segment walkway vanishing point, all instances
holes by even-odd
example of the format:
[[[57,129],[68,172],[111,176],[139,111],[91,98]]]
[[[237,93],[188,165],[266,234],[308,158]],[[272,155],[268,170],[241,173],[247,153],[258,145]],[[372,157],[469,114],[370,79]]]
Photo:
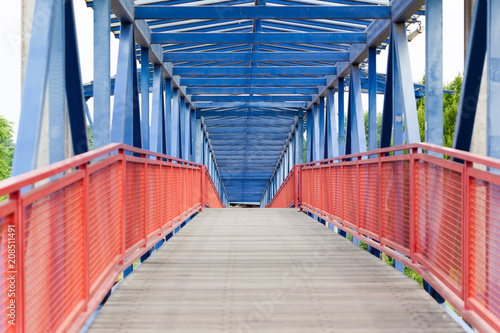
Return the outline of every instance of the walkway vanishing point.
[[[207,209],[199,214],[120,284],[100,311],[88,332],[284,332],[288,333],[321,332],[463,332],[459,325],[414,281],[366,252],[296,209]]]

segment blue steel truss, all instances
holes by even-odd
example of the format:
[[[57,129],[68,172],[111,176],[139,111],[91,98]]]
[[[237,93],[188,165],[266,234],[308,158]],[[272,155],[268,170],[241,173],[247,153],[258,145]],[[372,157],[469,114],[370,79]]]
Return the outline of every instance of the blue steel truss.
[[[383,121],[380,143],[381,147],[420,141],[415,100],[426,95],[428,99],[426,141],[442,145],[442,0],[232,0],[173,0],[85,0],[94,13],[94,81],[82,86],[72,0],[36,0],[35,13],[49,13],[49,19],[31,40],[27,64],[19,132],[13,169],[14,175],[39,167],[40,144],[46,111],[50,130],[49,163],[63,160],[66,141],[71,140],[74,155],[89,150],[85,119],[91,125],[95,149],[116,141],[206,164],[224,202],[269,202],[294,164],[302,162],[304,131],[307,130],[306,160],[310,161],[378,148],[376,125],[376,94],[384,94]],[[473,125],[466,119],[474,119],[476,106],[467,99],[477,97],[478,91],[473,89],[480,82],[485,57],[489,58],[488,70],[495,74],[495,44],[486,37],[497,9],[497,1],[478,0],[476,6],[455,143],[458,148],[469,150]],[[406,31],[408,24],[416,22],[420,15],[427,15],[433,34],[427,34],[427,67],[427,86],[414,83],[411,76]],[[119,39],[117,77],[110,77],[110,31]],[[389,47],[387,75],[377,74],[376,63],[377,53]],[[498,157],[497,128],[488,125],[488,152]],[[488,94],[488,124],[495,124],[496,114],[492,112],[496,94]],[[366,141],[363,111],[369,111],[368,136]],[[94,114],[91,118],[85,101],[94,98]],[[489,92],[496,86],[496,75],[488,76]],[[362,106],[361,93],[369,93],[369,105]],[[67,125],[72,138],[65,138]],[[344,105],[349,110],[344,118]],[[140,98],[150,94],[153,98]]]

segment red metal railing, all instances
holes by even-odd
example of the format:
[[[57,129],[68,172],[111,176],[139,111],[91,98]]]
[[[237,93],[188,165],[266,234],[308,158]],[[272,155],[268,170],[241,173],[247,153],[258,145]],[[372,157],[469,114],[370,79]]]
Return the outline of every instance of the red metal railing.
[[[428,144],[414,144],[308,163],[298,166],[300,176],[299,189],[300,207],[402,262],[419,273],[475,327],[481,331],[500,331],[500,176],[484,170],[488,168],[500,169],[500,160]],[[289,182],[285,182],[277,195],[288,198],[293,191]],[[433,156],[430,152],[446,155],[454,159],[463,160],[463,164]],[[285,207],[289,205],[289,201],[276,198],[273,207]],[[375,154],[376,158],[367,158]]]
[[[122,271],[190,216],[201,209],[205,196],[211,207],[217,205],[215,189],[209,175],[203,171],[205,166],[119,144],[113,144],[91,152],[80,155],[35,171],[0,182],[0,196],[8,194],[10,198],[0,204],[0,289],[3,296],[0,300],[0,332],[45,332],[78,331],[97,307]]]
[[[268,206],[270,208],[287,208],[292,207],[296,205],[298,200],[297,194],[298,176],[298,166],[295,166],[286,178],[278,191]]]
[[[216,189],[216,187],[206,167],[202,167],[204,168],[204,181],[203,194],[205,202],[205,206],[211,208],[224,208],[222,201]]]

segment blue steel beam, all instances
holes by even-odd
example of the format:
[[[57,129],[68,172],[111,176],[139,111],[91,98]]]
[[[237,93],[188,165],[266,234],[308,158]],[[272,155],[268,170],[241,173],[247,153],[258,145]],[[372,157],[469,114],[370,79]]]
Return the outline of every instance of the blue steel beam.
[[[366,33],[159,33],[151,32],[151,43],[154,44],[294,44],[307,43],[311,44],[344,43],[349,43],[353,44],[358,43],[366,43]]]
[[[318,88],[313,87],[309,88],[297,87],[288,87],[278,88],[268,87],[264,88],[252,87],[245,88],[225,87],[196,87],[190,88],[189,86],[186,90],[187,93],[191,95],[208,94],[313,94],[318,92]]]
[[[231,117],[238,116],[236,117],[244,116],[251,117],[255,116],[278,117],[292,117],[296,116],[296,111],[253,111],[255,110],[248,111],[244,111],[230,110],[226,111],[222,110],[217,111],[207,110],[208,111],[201,110],[200,112],[202,116],[206,117],[208,121],[209,117]]]
[[[214,96],[210,95],[206,96],[205,95],[201,96],[196,95],[191,98],[193,102],[263,102],[300,101],[308,101],[312,98],[309,96],[303,96],[297,95],[293,96],[287,95],[265,96]]]
[[[453,148],[468,151],[470,150],[473,131],[479,95],[483,71],[486,53],[487,43],[487,0],[476,0],[474,6],[474,12],[470,31],[469,44],[466,57],[463,83],[461,93],[457,114],[453,144]]]
[[[500,77],[499,73],[500,63],[500,45],[498,42],[500,38],[500,30],[497,23],[500,12],[500,0],[490,0],[488,3],[488,11],[487,60],[488,75],[487,78],[487,116],[486,125],[487,123],[486,135],[487,139],[486,144],[486,154],[491,157],[500,158],[500,130],[498,125],[500,124],[500,114],[498,107],[500,104]],[[500,170],[492,169],[491,167],[491,171],[500,174]]]
[[[110,140],[111,103],[110,99],[111,91],[110,68],[110,0],[104,0],[95,2],[93,10],[94,14],[94,78],[93,87],[95,91],[93,95],[94,99],[94,118],[95,124],[92,132],[93,136],[93,150],[109,144]]]
[[[161,153],[163,149],[162,144],[162,102],[162,70],[160,65],[155,65],[154,68],[153,89],[152,98],[152,104],[150,138],[150,150],[156,152]]]
[[[165,138],[164,143],[166,147],[166,154],[171,155],[171,142],[170,144],[171,138],[170,133],[172,126],[171,124],[172,120],[172,88],[171,90],[172,80],[170,79],[165,79],[164,81],[165,89],[164,93],[164,97],[165,119],[164,118],[165,124]]]
[[[261,20],[268,19],[301,19],[305,18],[310,19],[383,19],[390,18],[391,14],[391,6],[359,6],[301,6],[279,7],[256,6],[252,7],[226,6],[188,7],[154,6],[135,6],[135,17],[138,19],[168,19],[172,18],[179,19],[241,19]]]
[[[257,108],[290,108],[294,109],[301,108],[305,108],[308,104],[305,102],[198,102],[196,104],[197,108],[203,109],[204,108]],[[252,115],[252,112],[248,112],[249,115]],[[276,113],[280,113],[277,110]],[[258,113],[254,113],[257,115]],[[203,116],[203,110],[202,113]]]
[[[262,52],[258,53],[244,52],[198,52],[194,53],[180,52],[166,52],[163,57],[164,61],[175,62],[211,62],[215,61],[220,62],[278,62],[289,61],[298,62],[315,61],[326,62],[349,61],[349,52]]]
[[[150,134],[149,115],[150,111],[149,109],[149,80],[144,80],[140,82],[141,94],[144,98],[141,98],[141,120],[142,148],[148,150],[150,146],[149,138]],[[149,49],[145,48],[141,48],[141,77],[149,77]],[[147,96],[148,98],[145,98]]]
[[[326,84],[326,79],[322,78],[181,78],[180,83],[184,86],[230,86],[235,87],[264,86],[276,86],[280,87],[285,86],[296,86],[300,87],[307,86],[317,86]]]
[[[344,115],[345,111],[344,98],[344,86],[345,82],[343,77],[338,79],[338,124],[339,132],[338,137],[339,157],[345,154],[345,127]]]
[[[368,95],[369,103],[368,111],[369,115],[368,126],[368,150],[373,150],[377,149],[378,142],[377,141],[378,134],[377,131],[377,103],[376,99],[377,91],[377,83],[376,60],[376,48],[372,47],[369,49],[368,64],[369,78],[368,76],[369,85],[368,89],[369,89]]]
[[[443,142],[443,91],[442,89],[443,83],[443,7],[442,0],[426,0],[426,22],[427,26],[426,31],[426,61],[425,84],[426,85],[425,104],[425,141],[442,146]]]
[[[241,75],[317,75],[336,74],[336,67],[331,66],[319,67],[301,67],[297,66],[291,67],[279,66],[281,67],[203,67],[174,67],[173,71],[174,75],[179,75],[183,76],[194,75],[232,76]]]
[[[335,112],[334,93],[335,93],[334,88],[328,88],[327,99],[326,117],[328,126],[327,125],[328,151],[327,158],[331,158],[339,156],[338,150],[337,127],[336,110]]]

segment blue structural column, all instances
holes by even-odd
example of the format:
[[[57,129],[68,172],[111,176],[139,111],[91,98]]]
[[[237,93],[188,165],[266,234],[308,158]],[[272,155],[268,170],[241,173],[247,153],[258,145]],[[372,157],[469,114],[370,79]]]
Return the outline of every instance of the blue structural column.
[[[313,135],[313,111],[312,109],[308,109],[306,113],[306,130],[307,134],[306,143],[306,162],[311,162],[313,159],[312,153]]]
[[[65,61],[64,38],[64,3],[60,0],[55,0],[54,14],[52,37],[52,46],[50,52],[50,62],[56,66],[49,66],[48,84],[49,119],[48,119],[50,131],[49,140],[49,164],[51,164],[65,159],[66,133],[66,112],[65,108],[66,102],[66,95],[61,93],[65,88]]]
[[[338,138],[339,156],[345,155],[345,124],[344,120],[345,116],[344,93],[345,85],[345,81],[343,77],[338,79],[338,124],[339,128],[338,133]]]
[[[162,111],[163,90],[162,71],[161,65],[155,63],[153,74],[153,81],[152,104],[151,124],[150,137],[150,150],[155,152],[162,153]]]
[[[188,105],[188,110],[190,113],[190,137],[191,143],[190,156],[190,160],[194,162],[196,159],[196,138],[198,131],[197,132],[196,121],[196,111],[194,110],[190,110],[189,106]]]
[[[368,150],[374,150],[378,148],[377,137],[377,103],[376,99],[377,95],[377,83],[376,60],[376,47],[369,47],[368,66],[368,75],[369,91],[368,95],[369,103],[368,111],[369,115],[368,128],[368,138],[369,142],[368,146]]]
[[[173,101],[172,105],[171,116],[171,124],[170,135],[169,135],[171,151],[170,152],[171,156],[176,157],[180,157],[179,129],[180,114],[180,110],[181,104],[179,91],[176,87],[173,90],[172,102]]]
[[[330,158],[339,156],[338,150],[337,127],[337,122],[335,109],[334,88],[329,88],[327,92],[327,98],[326,117],[328,126],[327,127],[327,135],[328,145],[327,154],[327,158]]]
[[[487,132],[486,152],[489,157],[500,158],[500,114],[498,107],[500,104],[500,75],[500,28],[498,25],[498,17],[500,17],[500,0],[490,0],[488,3],[488,25],[487,60],[488,58],[487,66],[488,70],[487,83]],[[491,171],[500,174],[500,170],[491,169]]]
[[[349,100],[348,115],[348,119],[346,147],[345,155],[366,152],[366,135],[364,121],[364,117],[362,105],[361,87],[360,72],[359,65],[355,64],[351,65],[350,78]]]
[[[313,116],[313,126],[312,124],[313,130],[312,128],[313,134],[313,146],[312,144],[313,150],[312,148],[313,161],[321,160],[321,147],[322,149],[321,140],[321,120],[320,122],[321,117],[320,115],[321,111],[319,106],[318,104],[314,104],[312,108]]]
[[[427,26],[426,33],[426,64],[425,83],[426,87],[425,92],[425,138],[426,142],[443,146],[443,51],[443,22],[442,17],[443,9],[442,0],[426,0],[425,6],[426,10],[426,22]]]
[[[172,96],[171,79],[168,78],[164,80],[164,101],[165,117],[164,122],[165,120],[165,127],[164,125],[165,130],[164,145],[167,149],[164,149],[165,154],[171,156],[171,137],[170,133],[172,126]]]
[[[484,65],[487,45],[487,0],[475,0],[474,9],[466,58],[465,63],[464,76],[458,109],[454,135],[453,148],[468,151],[470,150],[471,143],[475,119],[480,89]]]
[[[94,92],[94,116],[93,139],[93,149],[100,148],[110,143],[110,102],[111,90],[110,67],[110,0],[103,0],[93,3],[94,23],[94,80],[93,84]]]
[[[149,136],[150,138],[149,117],[149,53],[149,48],[141,48],[141,81],[140,85],[141,91],[141,124],[142,144],[142,148],[148,150],[150,149]]]
[[[319,113],[319,159],[321,160],[326,158],[327,156],[326,146],[325,145],[327,141],[325,136],[326,134],[326,129],[325,108],[325,98],[320,96],[318,109]]]
[[[302,109],[300,109],[298,118],[296,134],[297,135],[296,146],[297,147],[296,152],[296,164],[300,164],[304,162],[303,159],[303,140],[304,140],[303,136],[304,132],[303,125],[303,113]]]

